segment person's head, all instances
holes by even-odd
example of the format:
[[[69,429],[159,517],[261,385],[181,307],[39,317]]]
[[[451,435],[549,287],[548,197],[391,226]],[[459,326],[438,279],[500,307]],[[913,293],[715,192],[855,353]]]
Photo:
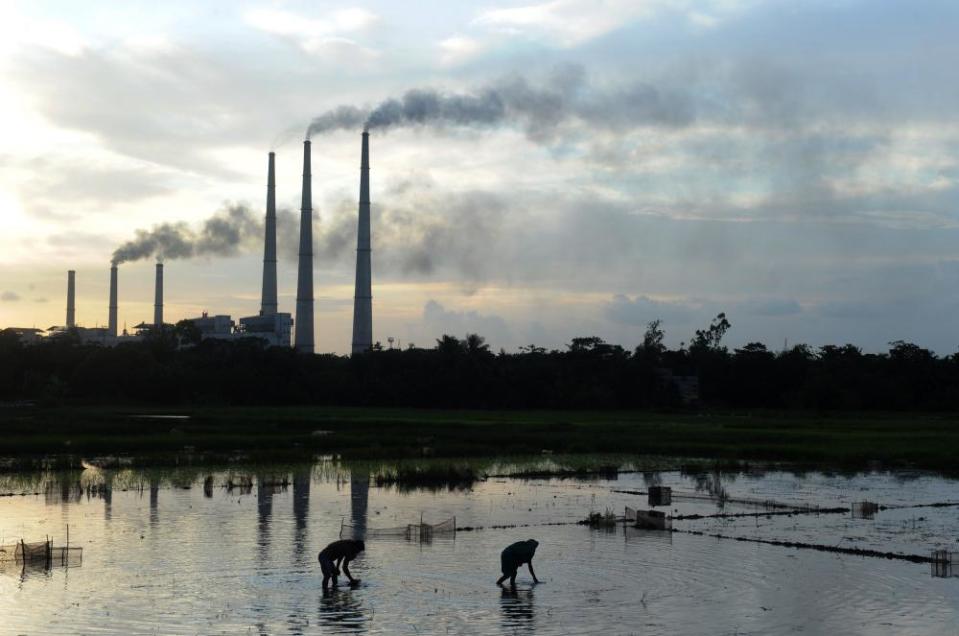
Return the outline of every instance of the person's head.
[[[354,539],[352,549],[354,556],[365,550],[365,544],[363,540],[355,540]]]
[[[538,541],[531,539],[530,539],[526,541],[527,545],[529,545],[532,552],[536,552],[535,551],[538,546]]]

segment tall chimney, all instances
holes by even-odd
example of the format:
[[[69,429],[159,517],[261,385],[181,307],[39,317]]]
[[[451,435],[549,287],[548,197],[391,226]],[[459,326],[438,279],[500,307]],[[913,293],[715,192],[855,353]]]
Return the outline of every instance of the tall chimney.
[[[72,328],[76,326],[75,319],[75,270],[68,270],[67,308],[66,319],[66,328]]]
[[[369,133],[365,130],[362,134],[361,166],[358,223],[356,267],[352,348],[352,353],[361,353],[372,348],[372,306],[371,283],[371,243],[369,165]]]
[[[276,218],[275,195],[275,153],[270,151],[269,155],[264,246],[263,277],[262,278],[261,315],[271,315],[276,313],[278,309],[277,300],[277,269],[276,246]]]
[[[163,262],[156,262],[155,294],[154,326],[158,330],[162,329],[163,325]]]
[[[309,140],[304,140],[303,174],[299,255],[294,345],[297,352],[314,353],[314,320],[312,229],[311,164],[311,146]]]
[[[108,316],[108,330],[110,335],[114,337],[118,335],[117,305],[118,289],[118,268],[114,263],[110,269],[109,313]]]

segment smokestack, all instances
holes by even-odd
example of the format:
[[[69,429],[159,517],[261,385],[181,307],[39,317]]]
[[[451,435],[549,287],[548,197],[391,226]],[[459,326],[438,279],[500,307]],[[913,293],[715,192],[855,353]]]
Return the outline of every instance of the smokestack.
[[[68,328],[72,328],[76,326],[75,321],[75,270],[68,270],[68,277],[67,302],[66,327]]]
[[[302,197],[297,290],[294,347],[298,352],[314,353],[314,331],[313,312],[314,308],[313,285],[312,222],[311,172],[311,146],[309,140],[304,140],[304,147]]]
[[[269,152],[268,175],[264,247],[263,276],[262,280],[261,315],[271,315],[276,313],[278,309],[277,300],[277,269],[276,246],[276,218],[275,195],[275,152]]]
[[[154,325],[158,331],[163,328],[163,263],[159,261],[156,265],[155,292]]]
[[[118,269],[116,265],[111,265],[110,272],[109,310],[108,319],[108,332],[115,338],[118,334],[117,328],[118,326],[117,314],[118,278]]]
[[[361,353],[372,348],[372,306],[371,283],[371,239],[370,216],[369,155],[369,133],[365,130],[362,134],[361,167],[358,218],[357,249],[354,306],[352,353]]]

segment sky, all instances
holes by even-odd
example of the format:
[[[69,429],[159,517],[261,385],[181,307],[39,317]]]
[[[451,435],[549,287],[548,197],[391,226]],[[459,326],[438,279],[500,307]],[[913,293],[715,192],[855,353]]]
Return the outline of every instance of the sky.
[[[280,311],[293,311],[303,135],[315,120],[312,136],[317,351],[347,353],[351,339],[361,121],[371,112],[398,116],[371,129],[374,340],[430,347],[441,334],[483,334],[496,351],[532,344],[559,349],[576,336],[596,335],[632,349],[650,320],[661,319],[669,346],[678,346],[722,310],[732,323],[726,344],[852,344],[882,352],[892,340],[908,340],[947,355],[959,348],[953,324],[959,309],[959,5],[954,2],[825,0],[582,0],[343,4],[310,2],[35,2],[0,2],[0,326],[47,327],[65,323],[66,270],[77,270],[77,321],[85,327],[105,324],[110,264],[114,251],[141,232],[169,226],[189,236],[202,236],[208,219],[242,218],[235,240],[186,258],[165,258],[166,321],[211,314],[254,315],[259,305],[267,152],[276,150]],[[154,255],[120,264],[119,322],[130,326],[152,318]]]

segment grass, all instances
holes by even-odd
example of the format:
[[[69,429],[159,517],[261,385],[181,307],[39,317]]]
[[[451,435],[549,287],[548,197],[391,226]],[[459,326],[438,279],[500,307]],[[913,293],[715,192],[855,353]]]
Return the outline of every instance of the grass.
[[[374,483],[378,486],[391,486],[403,491],[418,489],[437,490],[466,490],[472,487],[475,483],[484,479],[484,475],[467,463],[451,463],[430,461],[420,464],[402,463],[389,469],[377,472],[373,477]]]
[[[140,462],[227,461],[239,457],[255,460],[284,461],[323,455],[339,455],[348,459],[378,459],[522,456],[596,454],[695,457],[717,462],[740,461],[778,461],[832,467],[863,467],[877,461],[884,465],[955,471],[959,447],[959,415],[868,414],[834,415],[773,412],[664,413],[609,411],[469,411],[363,408],[286,407],[206,407],[175,409],[154,409],[133,407],[44,409],[36,407],[0,408],[0,457],[35,458],[44,456],[128,454],[137,456]],[[144,419],[133,415],[174,413],[191,416],[186,420]]]

